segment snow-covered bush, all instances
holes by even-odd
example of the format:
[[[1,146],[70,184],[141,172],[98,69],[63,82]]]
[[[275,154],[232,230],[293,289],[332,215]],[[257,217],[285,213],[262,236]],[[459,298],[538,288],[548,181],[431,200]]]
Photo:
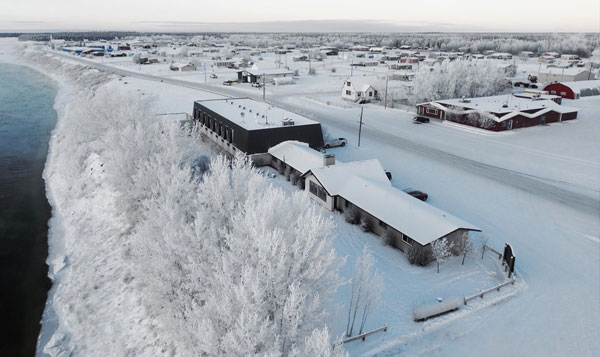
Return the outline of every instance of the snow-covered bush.
[[[394,246],[396,238],[392,230],[390,229],[388,229],[383,236],[383,240],[384,245],[393,246]]]
[[[439,274],[439,267],[441,262],[445,259],[451,255],[450,249],[452,245],[448,243],[447,239],[443,238],[435,241],[431,243],[432,253],[433,257],[437,260],[437,271]]]
[[[364,217],[360,220],[360,225],[362,230],[365,232],[372,232],[372,223],[368,218]]]
[[[431,252],[425,249],[421,249],[413,245],[408,248],[406,252],[409,263],[414,265],[423,266],[427,266],[432,259]]]
[[[346,222],[347,222],[354,225],[359,224],[360,220],[360,214],[358,210],[353,206],[350,207],[344,211],[344,215]]]

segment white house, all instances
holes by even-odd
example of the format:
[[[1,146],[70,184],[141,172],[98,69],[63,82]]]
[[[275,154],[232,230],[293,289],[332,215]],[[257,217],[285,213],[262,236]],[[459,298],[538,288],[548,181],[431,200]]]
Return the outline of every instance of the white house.
[[[374,80],[372,78],[364,77],[349,77],[345,81],[341,91],[341,95],[343,99],[355,102],[368,102],[372,100],[377,98],[378,93],[376,89],[373,84]]]
[[[186,71],[194,71],[196,70],[196,66],[192,63],[172,63],[169,68],[173,71],[185,72]]]
[[[363,227],[380,236],[386,236],[391,245],[407,253],[411,248],[431,252],[431,243],[444,237],[453,243],[469,231],[480,231],[480,229],[450,214],[432,206],[393,187],[389,181],[379,161],[377,159],[323,166],[311,169],[303,175],[305,179],[305,190],[309,196],[331,211],[336,210],[356,215]]]

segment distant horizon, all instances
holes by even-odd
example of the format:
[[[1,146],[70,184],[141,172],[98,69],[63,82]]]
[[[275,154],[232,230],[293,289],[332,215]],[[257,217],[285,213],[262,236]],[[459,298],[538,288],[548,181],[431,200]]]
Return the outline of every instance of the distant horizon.
[[[65,27],[52,26],[48,23],[40,21],[32,22],[13,22],[38,26],[46,23],[47,27],[32,28],[6,28],[0,29],[0,33],[29,33],[84,32],[129,32],[152,33],[321,33],[325,32],[342,33],[528,33],[532,34],[541,33],[595,33],[599,31],[561,29],[551,30],[499,29],[444,23],[410,22],[400,24],[377,20],[359,20],[326,19],[322,20],[259,21],[233,22],[159,21],[141,21],[124,26],[113,26],[77,27],[62,25]]]
[[[568,3],[550,3],[546,0],[505,0],[501,2],[485,2],[474,0],[430,0],[426,2],[409,2],[385,1],[368,4],[358,0],[305,0],[301,1],[261,0],[251,3],[241,0],[230,0],[226,2],[190,2],[186,0],[170,0],[166,2],[159,0],[80,0],[75,3],[69,0],[4,0],[0,6],[0,30],[14,32],[95,31],[184,32],[505,32],[514,33],[533,32],[600,32],[600,2],[596,0],[572,0]]]

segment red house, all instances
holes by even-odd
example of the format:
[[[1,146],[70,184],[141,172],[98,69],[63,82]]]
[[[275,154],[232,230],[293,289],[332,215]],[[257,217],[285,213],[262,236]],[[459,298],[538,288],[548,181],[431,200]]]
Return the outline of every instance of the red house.
[[[578,99],[581,97],[589,96],[600,95],[600,80],[589,80],[585,81],[563,82],[552,83],[546,86],[544,90],[553,95],[559,95],[564,98],[571,99]]]
[[[417,104],[417,112],[419,116],[449,121],[493,131],[501,131],[562,121],[576,119],[578,109],[560,105],[553,101],[536,98],[524,98],[511,95],[496,96],[466,99],[460,99],[440,100]]]

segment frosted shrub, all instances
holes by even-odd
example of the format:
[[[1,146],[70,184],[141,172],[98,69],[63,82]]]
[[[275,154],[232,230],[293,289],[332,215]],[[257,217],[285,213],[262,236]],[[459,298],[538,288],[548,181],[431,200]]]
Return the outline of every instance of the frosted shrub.
[[[383,244],[389,246],[394,246],[395,244],[395,237],[391,230],[392,229],[388,229],[383,236]]]
[[[364,232],[372,232],[372,224],[370,220],[364,217],[360,220],[360,223],[361,227]]]
[[[420,249],[413,244],[407,251],[407,257],[410,264],[421,266],[426,266],[430,262],[432,257],[430,252],[424,249]]]
[[[345,210],[344,214],[346,222],[347,222],[354,225],[359,224],[360,220],[360,215],[357,209],[353,206]]]

